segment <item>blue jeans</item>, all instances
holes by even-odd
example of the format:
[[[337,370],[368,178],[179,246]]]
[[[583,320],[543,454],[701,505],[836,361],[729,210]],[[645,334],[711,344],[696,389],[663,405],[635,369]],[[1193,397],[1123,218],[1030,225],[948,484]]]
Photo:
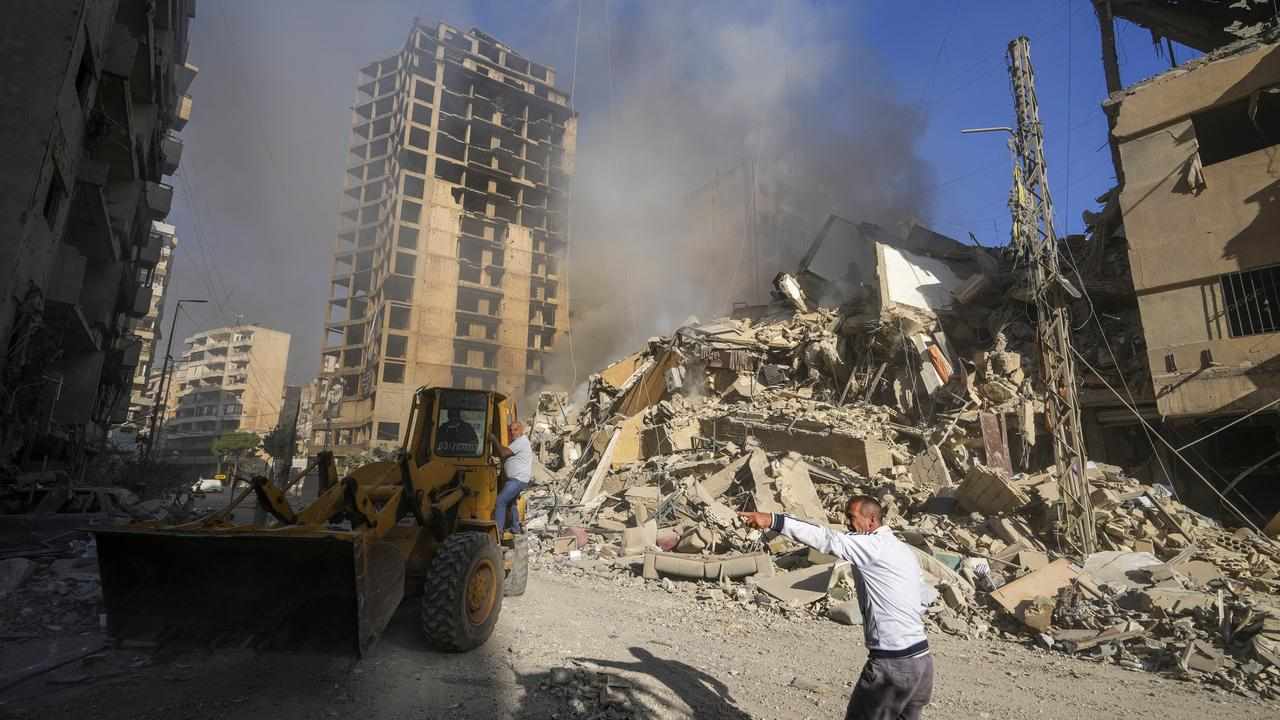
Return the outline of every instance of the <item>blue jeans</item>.
[[[507,480],[499,491],[494,516],[494,520],[497,526],[497,533],[500,540],[502,536],[509,511],[512,517],[512,522],[511,526],[512,532],[518,533],[522,532],[518,510],[515,506],[519,496],[527,487],[529,483],[513,480]]]

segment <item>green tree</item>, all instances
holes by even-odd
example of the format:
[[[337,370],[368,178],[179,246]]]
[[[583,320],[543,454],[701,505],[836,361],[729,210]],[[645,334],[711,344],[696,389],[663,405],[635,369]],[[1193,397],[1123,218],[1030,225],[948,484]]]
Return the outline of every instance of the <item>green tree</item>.
[[[212,444],[211,449],[214,455],[218,457],[221,463],[229,460],[233,463],[232,478],[236,477],[241,459],[253,454],[260,448],[262,440],[257,434],[251,432],[235,431],[229,431],[216,438]]]

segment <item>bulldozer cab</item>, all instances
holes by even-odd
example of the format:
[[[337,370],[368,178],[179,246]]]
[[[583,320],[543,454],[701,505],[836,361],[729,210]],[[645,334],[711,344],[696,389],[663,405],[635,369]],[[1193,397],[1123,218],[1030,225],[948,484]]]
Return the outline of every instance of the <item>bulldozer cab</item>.
[[[410,422],[411,433],[406,437],[405,448],[420,467],[434,458],[463,465],[488,463],[493,454],[490,436],[498,437],[501,442],[507,442],[507,426],[513,415],[504,396],[493,391],[437,388],[420,388],[416,394]]]

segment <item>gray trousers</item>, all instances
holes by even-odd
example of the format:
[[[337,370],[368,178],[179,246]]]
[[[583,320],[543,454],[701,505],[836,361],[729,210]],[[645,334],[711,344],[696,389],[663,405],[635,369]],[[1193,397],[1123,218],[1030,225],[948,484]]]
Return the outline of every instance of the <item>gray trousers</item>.
[[[917,720],[932,696],[934,668],[932,654],[919,657],[898,659],[871,658],[867,661],[851,696],[847,709],[846,720]]]

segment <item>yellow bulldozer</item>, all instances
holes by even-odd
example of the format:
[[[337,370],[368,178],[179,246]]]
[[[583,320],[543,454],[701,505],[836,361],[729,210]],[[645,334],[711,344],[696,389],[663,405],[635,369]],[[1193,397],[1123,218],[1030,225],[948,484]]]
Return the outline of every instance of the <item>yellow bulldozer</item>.
[[[365,464],[339,479],[332,453],[320,453],[316,462],[321,480],[317,499],[296,512],[286,500],[287,488],[307,474],[305,470],[282,488],[263,477],[253,478],[224,510],[185,524],[140,523],[95,531],[109,632],[116,638],[210,645],[366,653],[407,597],[420,593],[420,624],[429,644],[444,651],[463,652],[485,643],[499,618],[503,596],[523,594],[527,579],[527,547],[523,535],[506,533],[499,538],[493,518],[501,482],[505,482],[490,436],[507,446],[514,405],[494,391],[423,387],[416,391],[404,441],[392,460]],[[232,522],[233,509],[252,494],[272,518],[265,526]],[[525,513],[523,497],[515,512]]]

